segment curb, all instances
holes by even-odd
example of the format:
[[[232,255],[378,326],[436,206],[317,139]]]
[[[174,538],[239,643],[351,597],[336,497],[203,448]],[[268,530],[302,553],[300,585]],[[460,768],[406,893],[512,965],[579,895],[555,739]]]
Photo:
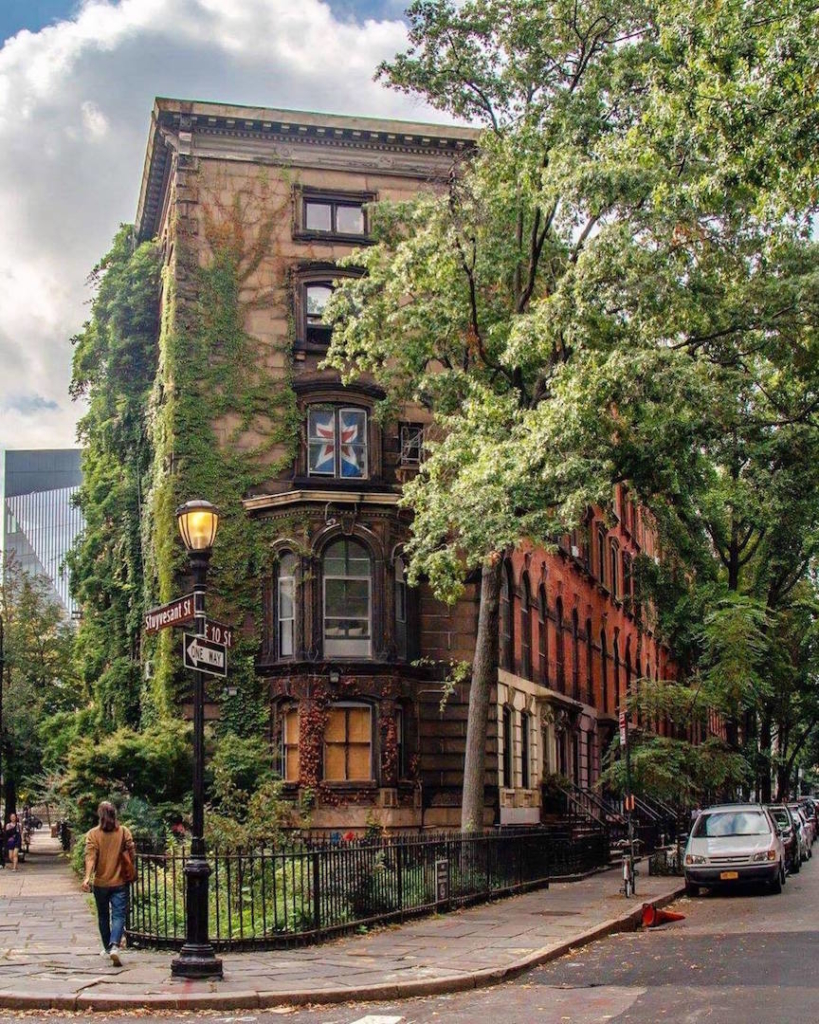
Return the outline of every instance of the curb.
[[[642,902],[634,910],[600,924],[557,946],[544,947],[502,967],[482,969],[445,978],[377,984],[356,988],[347,987],[275,992],[248,990],[197,992],[185,993],[186,982],[178,993],[147,993],[137,997],[120,997],[89,991],[73,996],[43,993],[36,995],[0,995],[0,1009],[27,1010],[61,1009],[106,1012],[139,1008],[156,1010],[261,1009],[282,1006],[320,1005],[354,1002],[391,1001],[459,992],[492,986],[514,978],[527,971],[612,934],[636,930],[642,919]],[[646,902],[658,909],[665,907],[684,894],[684,885]]]

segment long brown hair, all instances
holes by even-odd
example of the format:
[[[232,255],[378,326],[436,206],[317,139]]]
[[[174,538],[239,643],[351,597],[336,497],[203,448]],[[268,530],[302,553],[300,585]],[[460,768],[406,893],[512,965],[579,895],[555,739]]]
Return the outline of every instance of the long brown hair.
[[[110,832],[115,831],[118,826],[116,809],[114,805],[107,801],[102,801],[98,807],[99,827],[104,832]]]

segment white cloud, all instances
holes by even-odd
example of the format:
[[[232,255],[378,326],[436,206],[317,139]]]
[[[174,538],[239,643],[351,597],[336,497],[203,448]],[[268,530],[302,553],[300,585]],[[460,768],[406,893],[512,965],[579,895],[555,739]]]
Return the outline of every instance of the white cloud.
[[[68,446],[74,443],[74,423],[80,412],[67,398],[71,355],[70,339],[87,315],[87,274],[106,249],[120,222],[133,220],[152,104],[156,95],[381,116],[436,118],[434,112],[371,81],[376,65],[405,46],[405,27],[398,19],[354,21],[336,18],[328,4],[315,0],[86,0],[75,17],[34,33],[23,31],[0,48],[0,361],[0,447]],[[42,402],[15,404],[14,395],[41,395]]]

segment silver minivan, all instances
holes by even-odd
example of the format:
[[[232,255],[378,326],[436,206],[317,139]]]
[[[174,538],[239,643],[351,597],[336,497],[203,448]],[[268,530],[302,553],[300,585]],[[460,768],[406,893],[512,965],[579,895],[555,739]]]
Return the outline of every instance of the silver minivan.
[[[690,895],[697,895],[701,885],[709,887],[747,882],[765,882],[773,893],[779,893],[785,883],[785,850],[777,826],[765,808],[757,804],[727,804],[708,808],[699,813],[686,845],[684,860],[686,892]]]

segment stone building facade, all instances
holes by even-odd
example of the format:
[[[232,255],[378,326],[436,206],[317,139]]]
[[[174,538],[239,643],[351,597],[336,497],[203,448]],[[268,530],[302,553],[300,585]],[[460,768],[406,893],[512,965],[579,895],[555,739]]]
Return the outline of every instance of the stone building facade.
[[[337,374],[320,366],[330,337],[320,315],[337,277],[354,271],[337,269],[337,260],[370,241],[368,202],[403,199],[422,189],[441,187],[470,150],[475,134],[464,128],[158,99],[154,109],[137,218],[137,236],[162,240],[167,272],[183,301],[195,299],[196,280],[178,254],[183,243],[203,266],[208,257],[205,237],[233,210],[257,227],[258,258],[241,286],[250,298],[244,329],[258,344],[258,362],[275,386],[286,380],[298,410],[299,443],[283,469],[284,449],[268,451],[270,474],[243,497],[246,517],[270,534],[273,571],[256,581],[264,600],[257,671],[270,693],[270,751],[291,795],[310,789],[315,799],[315,828],[360,828],[373,821],[394,828],[458,826],[469,687],[459,685],[442,710],[439,664],[472,659],[477,623],[475,587],[452,609],[437,602],[426,587],[408,588],[402,552],[409,530],[408,513],[399,507],[402,484],[418,470],[430,417],[420,408],[406,407],[389,423],[375,415],[382,392],[367,379],[343,387]],[[654,554],[646,520],[622,492],[614,528],[591,516],[585,540],[566,538],[557,553],[522,548],[508,559],[502,615],[501,665],[487,740],[486,823],[529,823],[541,818],[541,778],[556,772],[582,787],[595,784],[625,690],[641,676],[673,673],[669,653],[656,642],[631,593],[631,559],[640,552]],[[251,446],[258,440],[229,418],[213,423],[219,443]]]

